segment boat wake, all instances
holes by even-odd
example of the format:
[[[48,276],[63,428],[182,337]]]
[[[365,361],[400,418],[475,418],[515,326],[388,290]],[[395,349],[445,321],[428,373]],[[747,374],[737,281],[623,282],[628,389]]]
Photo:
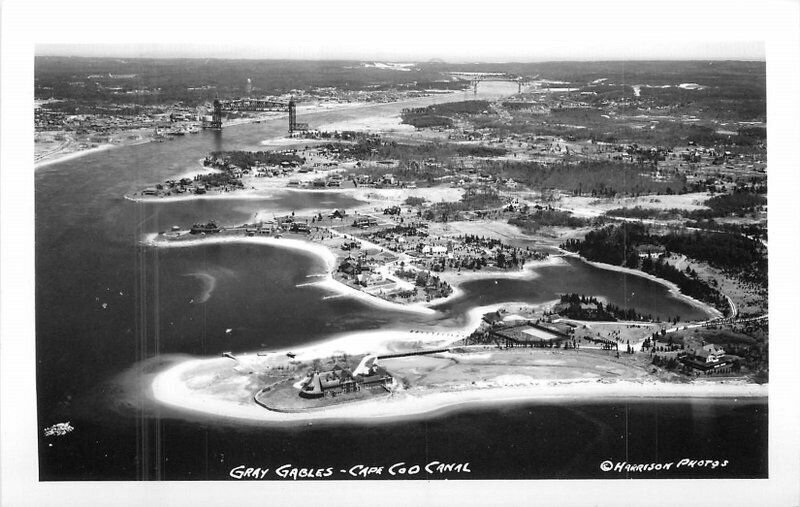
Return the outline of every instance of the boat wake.
[[[200,293],[193,300],[194,303],[201,304],[207,302],[210,298],[217,284],[217,278],[209,273],[201,272],[194,273],[189,273],[182,276],[194,277],[201,282],[202,286]]]

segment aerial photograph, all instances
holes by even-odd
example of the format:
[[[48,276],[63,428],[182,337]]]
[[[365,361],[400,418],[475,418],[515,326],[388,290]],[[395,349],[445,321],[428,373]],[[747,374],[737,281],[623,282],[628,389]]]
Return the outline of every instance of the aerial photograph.
[[[33,49],[32,157],[35,315],[35,398],[37,482],[44,484],[117,481],[276,482],[442,482],[578,480],[653,480],[770,478],[771,384],[768,204],[767,50],[762,40],[667,56],[581,53],[508,57],[501,52],[377,52],[366,46],[334,57],[185,46],[156,40],[143,44],[36,44]]]
[[[483,478],[765,477],[766,472],[768,357],[767,135],[764,61],[693,61],[490,63],[75,58],[40,55],[35,60],[36,255],[38,395],[41,479],[223,479],[269,468],[268,480],[285,464],[301,463],[297,477],[347,479],[397,461],[406,472],[374,474],[382,479]],[[647,468],[609,473],[596,465],[601,460]],[[678,462],[724,455],[724,459],[690,466]],[[676,460],[667,474],[647,467]],[[89,449],[97,460],[75,461]],[[351,470],[354,447],[362,468]],[[633,450],[615,444],[627,435]]]

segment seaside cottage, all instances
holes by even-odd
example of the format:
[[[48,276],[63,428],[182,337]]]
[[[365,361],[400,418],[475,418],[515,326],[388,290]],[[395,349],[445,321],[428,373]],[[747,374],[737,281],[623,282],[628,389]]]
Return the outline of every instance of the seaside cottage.
[[[723,358],[725,354],[725,350],[712,344],[708,344],[697,350],[693,352],[696,358],[707,363],[716,363],[720,362]]]
[[[699,349],[691,349],[686,353],[678,355],[678,360],[686,367],[697,374],[702,373],[709,375],[731,373],[734,369],[736,363],[735,358],[726,357],[724,349],[712,344],[708,344]]]

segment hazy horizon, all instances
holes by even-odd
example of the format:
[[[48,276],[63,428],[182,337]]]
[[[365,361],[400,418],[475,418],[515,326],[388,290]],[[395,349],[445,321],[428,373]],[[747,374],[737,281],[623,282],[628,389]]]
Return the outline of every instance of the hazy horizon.
[[[47,6],[45,20],[35,12],[30,29],[39,33],[35,54],[43,56],[63,56],[309,60],[426,61],[440,59],[450,63],[499,63],[561,61],[679,60],[765,60],[769,9],[753,9],[753,2],[727,2],[723,5],[711,0],[660,0],[644,3],[633,0],[540,2],[525,4],[511,0],[452,4],[417,0],[377,3],[359,0],[332,3],[319,0],[307,0],[300,9],[291,4],[279,2],[261,5],[231,0],[223,6],[209,2],[195,2],[190,8],[169,2],[142,0],[121,10],[104,1],[83,9],[57,2]]]
[[[673,47],[669,54],[643,51],[641,46],[634,54],[614,51],[601,55],[582,54],[563,50],[554,55],[483,55],[479,58],[460,58],[455,55],[426,55],[374,54],[351,52],[332,54],[322,52],[313,54],[301,51],[277,53],[251,46],[240,46],[224,48],[217,46],[202,47],[165,44],[161,45],[117,44],[102,45],[72,44],[37,44],[34,53],[36,57],[114,58],[137,59],[192,59],[286,61],[377,61],[418,63],[477,64],[568,62],[665,61],[766,61],[763,42],[739,42],[727,44],[709,44],[698,50],[680,52]]]

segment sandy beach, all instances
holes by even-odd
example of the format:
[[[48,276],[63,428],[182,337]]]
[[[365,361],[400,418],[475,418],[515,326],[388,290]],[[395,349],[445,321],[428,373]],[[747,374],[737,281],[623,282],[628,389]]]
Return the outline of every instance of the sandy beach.
[[[594,401],[622,399],[716,398],[743,399],[768,397],[768,386],[735,381],[715,382],[668,383],[652,381],[585,381],[581,380],[537,381],[520,375],[499,377],[492,382],[479,382],[465,390],[436,390],[412,389],[394,392],[391,396],[375,400],[361,401],[296,413],[270,411],[254,403],[244,403],[207,394],[191,388],[187,380],[196,368],[209,366],[211,360],[223,367],[230,367],[230,359],[189,359],[158,374],[152,383],[152,395],[156,401],[179,410],[221,417],[276,424],[333,420],[355,423],[366,423],[419,417],[453,409],[475,406],[537,401],[559,402]]]
[[[112,144],[105,144],[92,148],[49,156],[34,163],[34,169],[36,169],[58,163],[79,158],[88,155],[116,148],[123,146],[127,146],[135,144],[142,144],[151,141],[147,140],[141,140],[134,143]]]
[[[230,371],[235,366],[238,371],[258,371],[274,361],[284,360],[290,351],[298,362],[339,354],[383,354],[406,350],[411,345],[428,349],[446,347],[462,339],[477,327],[483,315],[500,307],[529,306],[524,303],[507,302],[502,305],[492,305],[474,308],[468,312],[465,323],[457,328],[430,328],[423,330],[390,330],[347,333],[297,348],[275,351],[266,355],[250,354],[237,355],[235,364],[228,358],[195,358],[179,361],[156,374],[151,385],[152,398],[157,402],[183,412],[271,424],[337,420],[354,423],[364,423],[420,417],[445,411],[483,405],[544,401],[565,403],[590,400],[720,398],[737,399],[762,398],[768,395],[768,386],[735,379],[710,381],[699,379],[678,383],[664,382],[648,378],[643,370],[640,375],[616,379],[583,374],[570,378],[532,376],[524,373],[478,376],[472,383],[429,387],[395,388],[390,396],[371,400],[359,401],[296,413],[271,411],[253,402],[249,377],[242,375],[230,385],[231,389],[223,395],[206,387],[210,378],[217,378],[215,372]],[[552,359],[540,359],[537,364],[550,365],[558,371],[563,360],[554,355]],[[458,357],[460,362],[484,361],[486,354],[479,351],[472,356]]]

